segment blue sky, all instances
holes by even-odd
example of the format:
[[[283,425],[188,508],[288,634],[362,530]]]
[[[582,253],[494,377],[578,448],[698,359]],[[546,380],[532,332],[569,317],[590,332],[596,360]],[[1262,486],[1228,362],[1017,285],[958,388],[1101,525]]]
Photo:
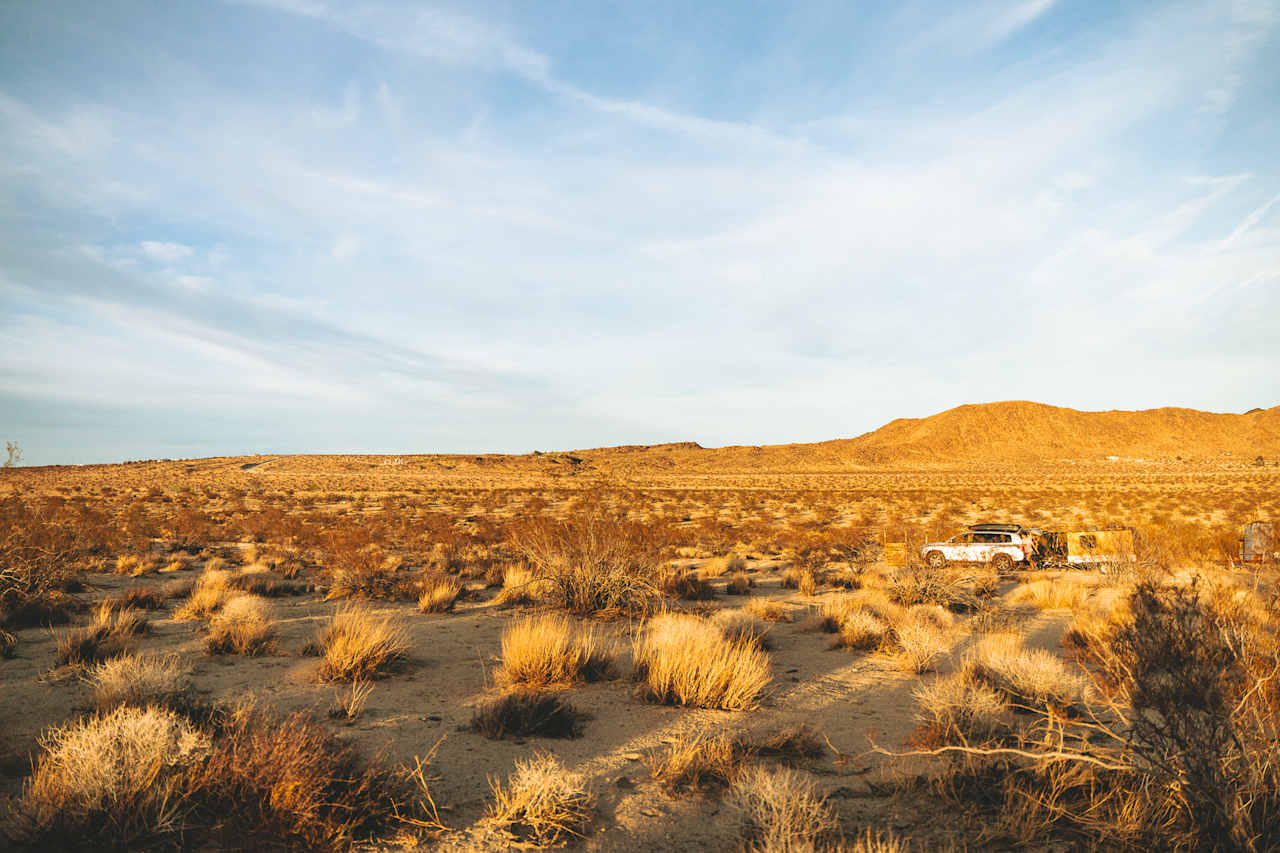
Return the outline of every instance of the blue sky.
[[[967,3],[333,3],[318,1],[45,3],[0,4],[0,438],[20,441],[28,465],[259,452],[525,451],[688,439],[711,445],[827,440],[967,403],[1024,398],[1087,409],[1185,406],[1230,412],[1280,404],[1280,7],[1274,2],[1113,4],[1044,0]]]

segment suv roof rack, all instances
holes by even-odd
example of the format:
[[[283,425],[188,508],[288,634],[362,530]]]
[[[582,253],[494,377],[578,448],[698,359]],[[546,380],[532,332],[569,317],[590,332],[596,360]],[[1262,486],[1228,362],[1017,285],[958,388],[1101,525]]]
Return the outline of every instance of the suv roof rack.
[[[973,531],[1017,533],[1023,529],[1021,525],[1005,523],[979,523],[969,525],[968,529]]]

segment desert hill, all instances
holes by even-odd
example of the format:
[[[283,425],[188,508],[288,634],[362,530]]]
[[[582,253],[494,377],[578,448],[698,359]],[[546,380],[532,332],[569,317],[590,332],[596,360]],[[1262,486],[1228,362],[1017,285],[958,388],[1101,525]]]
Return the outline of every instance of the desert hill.
[[[899,419],[847,442],[848,450],[869,462],[890,462],[939,460],[981,462],[1000,460],[1134,458],[1215,458],[1226,454],[1247,459],[1280,456],[1280,406],[1254,410],[1246,414],[1227,414],[1172,407],[1138,411],[1088,412],[1023,401],[962,406],[922,419]]]

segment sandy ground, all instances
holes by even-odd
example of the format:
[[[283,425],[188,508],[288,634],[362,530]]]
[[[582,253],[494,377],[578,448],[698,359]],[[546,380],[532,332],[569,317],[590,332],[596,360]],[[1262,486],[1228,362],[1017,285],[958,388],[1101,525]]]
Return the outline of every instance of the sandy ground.
[[[824,594],[809,597],[781,587],[774,564],[759,561],[748,568],[757,585],[751,594],[788,603],[797,621],[777,624],[771,632],[773,680],[767,699],[757,711],[733,713],[661,706],[638,699],[630,674],[629,640],[637,625],[625,619],[597,624],[618,645],[621,679],[566,689],[564,699],[591,716],[579,740],[490,740],[466,729],[474,708],[489,692],[503,625],[526,609],[501,609],[485,598],[461,603],[454,613],[421,615],[411,604],[374,603],[374,609],[394,613],[413,638],[413,655],[401,672],[378,682],[361,716],[353,723],[326,718],[343,686],[320,684],[315,677],[318,659],[301,655],[301,649],[339,605],[312,594],[271,600],[280,631],[278,654],[255,658],[208,656],[203,649],[204,623],[172,621],[166,609],[152,614],[153,634],[138,642],[139,653],[177,653],[193,667],[197,687],[209,700],[226,701],[251,696],[284,709],[312,709],[340,734],[391,764],[409,764],[435,749],[433,794],[451,831],[438,841],[442,850],[504,848],[511,842],[481,822],[490,791],[489,776],[504,775],[534,748],[552,751],[570,768],[587,776],[598,799],[597,818],[583,846],[589,850],[732,850],[735,827],[718,797],[667,797],[650,780],[642,756],[697,726],[728,732],[763,733],[802,723],[826,736],[838,751],[805,763],[851,826],[869,822],[927,840],[940,829],[934,817],[876,791],[891,771],[884,759],[867,753],[871,738],[886,748],[901,748],[915,725],[912,691],[924,676],[902,673],[886,655],[831,649],[831,636],[807,628],[805,622]],[[20,630],[17,657],[0,663],[0,792],[17,794],[42,730],[73,718],[88,702],[88,689],[74,672],[54,670],[55,637],[66,628]],[[1021,627],[1031,645],[1058,651],[1068,611],[1028,612]],[[93,575],[87,599],[109,596],[141,581],[114,575]],[[710,607],[739,608],[746,598],[721,594]],[[895,770],[921,770],[924,766],[899,761]],[[956,654],[972,636],[961,630]],[[958,653],[939,668],[948,672]],[[170,576],[193,579],[194,570]]]

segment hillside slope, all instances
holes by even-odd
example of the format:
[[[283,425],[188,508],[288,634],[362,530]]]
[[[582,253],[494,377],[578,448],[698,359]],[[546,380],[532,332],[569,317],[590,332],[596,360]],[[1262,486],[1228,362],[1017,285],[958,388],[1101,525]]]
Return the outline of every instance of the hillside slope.
[[[1130,458],[1219,457],[1224,454],[1251,459],[1259,455],[1270,458],[1280,455],[1280,406],[1239,414],[1223,414],[1173,407],[1138,411],[1087,412],[1030,402],[1018,401],[961,406],[926,418],[896,420],[875,431],[844,442],[849,455],[873,463],[920,461],[994,462],[1002,460]]]

